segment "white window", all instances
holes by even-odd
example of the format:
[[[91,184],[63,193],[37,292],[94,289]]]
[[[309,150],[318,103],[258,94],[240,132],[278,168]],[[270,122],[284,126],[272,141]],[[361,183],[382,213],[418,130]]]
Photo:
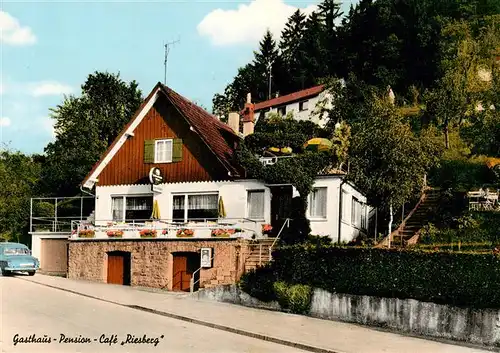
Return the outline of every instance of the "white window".
[[[286,106],[282,106],[277,108],[277,113],[284,117],[285,116],[287,111]]]
[[[172,142],[171,138],[166,140],[156,140],[155,143],[155,163],[168,163],[172,162]]]
[[[361,227],[361,218],[362,204],[355,198],[354,197],[352,202],[351,219],[351,224],[357,227]]]
[[[247,196],[247,200],[248,218],[254,220],[263,220],[264,218],[265,194],[264,190],[249,190]]]
[[[366,230],[367,230],[367,206],[366,204],[362,204],[361,215],[361,229]]]
[[[172,218],[174,222],[200,221],[201,222],[217,220],[219,216],[219,209],[218,204],[219,200],[218,193],[212,194],[179,194],[173,196],[173,207]]]
[[[327,214],[326,215],[327,201],[327,187],[320,187],[318,188],[314,188],[312,192],[310,193],[308,203],[309,210],[309,214],[311,218],[326,218]]]
[[[308,101],[306,100],[299,103],[299,111],[303,111],[308,110]]]
[[[131,220],[146,220],[150,219],[152,214],[153,196],[116,196],[112,198],[112,215],[113,221],[121,222]]]
[[[342,220],[346,222],[349,222],[349,211],[348,206],[349,208],[350,195],[347,193],[343,191],[342,192],[341,194],[342,200],[341,199],[342,205]]]

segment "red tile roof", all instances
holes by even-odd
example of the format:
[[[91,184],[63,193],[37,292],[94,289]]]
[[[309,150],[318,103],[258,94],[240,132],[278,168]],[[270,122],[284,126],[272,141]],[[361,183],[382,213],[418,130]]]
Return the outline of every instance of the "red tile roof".
[[[298,100],[303,99],[320,94],[324,89],[324,85],[320,85],[313,87],[276,98],[255,104],[254,110],[256,111],[267,108],[281,105],[293,102]]]
[[[235,162],[235,157],[234,152],[235,142],[239,142],[240,139],[229,126],[223,123],[213,115],[208,112],[166,86],[162,85],[162,90],[179,111],[186,119],[189,123],[198,133],[200,137],[222,163],[234,176],[239,175],[239,169]]]

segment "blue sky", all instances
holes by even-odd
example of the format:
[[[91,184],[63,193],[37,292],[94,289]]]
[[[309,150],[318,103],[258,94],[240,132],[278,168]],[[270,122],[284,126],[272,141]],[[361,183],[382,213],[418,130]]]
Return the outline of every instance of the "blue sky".
[[[262,0],[242,1],[179,1],[88,2],[82,1],[53,1],[4,1],[0,13],[1,50],[0,75],[0,141],[9,148],[27,153],[42,153],[44,146],[54,138],[50,110],[63,101],[63,94],[79,94],[81,85],[89,73],[96,71],[119,72],[124,80],[136,80],[145,96],[158,81],[163,81],[164,42],[181,39],[172,49],[169,56],[167,85],[188,98],[210,109],[213,95],[222,91],[235,75],[238,68],[250,60],[265,29],[269,27],[273,33],[279,33],[290,14],[298,7],[310,13],[319,1]],[[351,0],[345,0],[344,7],[348,10]]]

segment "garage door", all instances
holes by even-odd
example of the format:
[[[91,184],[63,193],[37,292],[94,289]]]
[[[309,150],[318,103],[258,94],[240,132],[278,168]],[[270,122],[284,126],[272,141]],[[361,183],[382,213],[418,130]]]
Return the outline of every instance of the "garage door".
[[[68,266],[68,239],[41,239],[41,247],[40,260],[41,270],[46,273],[55,274],[66,274]]]

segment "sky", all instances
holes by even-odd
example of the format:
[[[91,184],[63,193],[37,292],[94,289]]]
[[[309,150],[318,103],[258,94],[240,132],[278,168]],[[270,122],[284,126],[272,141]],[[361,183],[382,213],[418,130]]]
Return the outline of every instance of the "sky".
[[[187,98],[211,110],[213,94],[222,92],[235,76],[237,69],[250,61],[266,29],[270,29],[277,39],[289,16],[299,7],[306,13],[313,12],[320,0],[249,0],[245,1],[223,0],[216,1],[190,0],[109,1],[3,0],[0,10],[0,146],[26,153],[43,153],[44,147],[55,138],[50,109],[62,103],[65,95],[80,95],[82,85],[89,74],[96,71],[118,72],[125,81],[137,80],[144,97],[148,94],[156,83],[164,81],[164,43],[180,40],[170,48],[168,59],[167,85]],[[344,13],[354,0],[343,0]]]

